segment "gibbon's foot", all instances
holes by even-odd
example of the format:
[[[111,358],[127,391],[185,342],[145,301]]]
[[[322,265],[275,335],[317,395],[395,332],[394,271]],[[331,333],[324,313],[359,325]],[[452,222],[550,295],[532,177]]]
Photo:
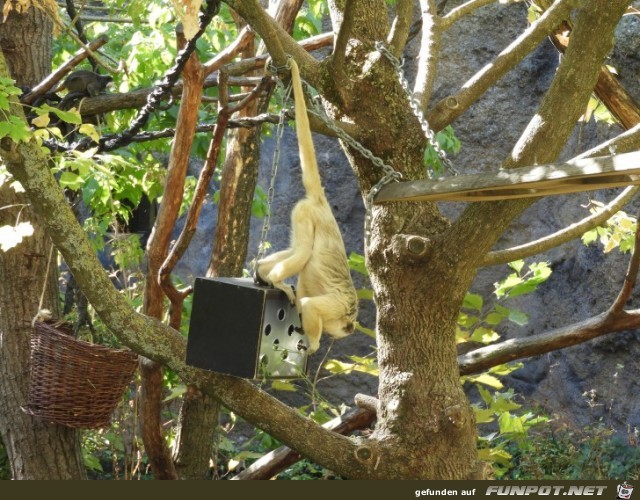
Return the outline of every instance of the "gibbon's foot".
[[[279,288],[285,292],[288,298],[291,305],[294,306],[296,305],[296,300],[295,291],[293,287],[289,285],[283,284],[283,286],[281,287],[277,287]]]

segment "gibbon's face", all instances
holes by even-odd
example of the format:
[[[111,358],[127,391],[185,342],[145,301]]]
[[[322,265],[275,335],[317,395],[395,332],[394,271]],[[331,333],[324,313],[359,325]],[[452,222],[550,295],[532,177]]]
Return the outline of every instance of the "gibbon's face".
[[[350,335],[354,333],[355,329],[355,322],[350,317],[345,316],[339,319],[329,321],[324,324],[324,331],[332,336],[336,338],[342,338]]]

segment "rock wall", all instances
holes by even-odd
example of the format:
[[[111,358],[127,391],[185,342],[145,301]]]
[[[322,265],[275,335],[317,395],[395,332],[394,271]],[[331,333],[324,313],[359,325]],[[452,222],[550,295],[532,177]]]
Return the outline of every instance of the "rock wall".
[[[581,426],[602,422],[623,433],[640,426],[640,335],[637,331],[610,335],[588,343],[524,361],[526,366],[509,377],[507,384],[514,387],[530,406],[539,404]],[[500,165],[525,128],[551,81],[559,61],[559,54],[547,40],[516,68],[502,79],[452,125],[462,143],[462,150],[453,161],[457,169],[465,173],[489,171]],[[578,240],[526,261],[549,261],[553,269],[552,277],[535,294],[519,299],[515,305],[531,316],[527,327],[507,327],[500,330],[504,338],[526,336],[573,323],[604,311],[615,297],[623,280],[628,257],[615,252],[605,256],[599,247],[585,247]],[[444,37],[433,102],[459,89],[464,82],[493,58],[527,27],[525,4],[490,5],[454,25]],[[362,253],[364,210],[355,179],[336,140],[315,135],[318,159],[327,195],[330,199],[343,233],[347,250]],[[615,190],[545,198],[537,203],[513,224],[497,247],[503,248],[533,240],[553,232],[589,214],[585,206],[590,199],[606,201],[615,196]],[[289,213],[302,194],[295,136],[292,129],[286,129],[283,140],[283,151],[277,177],[271,230],[268,239],[276,250],[287,247],[289,233]],[[640,96],[640,17],[626,16],[618,29],[618,41],[609,63],[617,68],[621,81],[636,96]],[[210,240],[215,224],[215,207],[210,204],[205,207],[196,240],[178,270],[185,280],[204,273],[211,248]],[[354,374],[346,377],[334,377],[319,382],[318,390],[331,401],[352,405],[356,392],[375,394],[376,382],[371,376]],[[576,129],[562,156],[567,159],[621,132],[620,127],[591,122]],[[330,357],[349,354],[366,355],[373,351],[374,340],[360,333],[334,344]],[[506,266],[481,269],[471,290],[490,299],[494,283],[508,274]],[[260,182],[266,191],[274,145],[270,138],[263,142]],[[253,220],[252,225],[250,259],[255,256],[261,225],[261,220]],[[359,321],[372,329],[375,324],[373,308],[365,304]],[[463,204],[441,203],[442,212],[455,219]],[[406,53],[409,77],[419,48],[412,43]],[[321,350],[313,357],[311,375],[331,342],[324,337]],[[447,12],[463,1],[448,0]],[[355,277],[360,285],[365,285],[360,277]]]

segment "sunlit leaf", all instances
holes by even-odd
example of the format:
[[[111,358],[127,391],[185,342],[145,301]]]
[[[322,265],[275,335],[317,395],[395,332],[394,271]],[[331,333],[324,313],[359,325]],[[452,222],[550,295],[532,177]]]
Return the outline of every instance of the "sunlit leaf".
[[[483,305],[483,298],[480,294],[466,293],[463,303],[463,307],[469,309],[480,311]]]
[[[50,122],[50,118],[47,114],[43,114],[31,120],[31,122],[34,126],[39,127],[46,127]]]
[[[271,381],[271,385],[272,389],[282,391],[293,392],[297,391],[297,387],[292,383],[288,381],[284,380],[277,380],[277,379]]]
[[[508,263],[508,266],[515,270],[517,272],[516,273],[520,274],[522,269],[524,265],[524,260],[520,259],[522,260],[519,260]]]
[[[364,256],[354,252],[351,252],[348,260],[350,269],[355,271],[363,275],[368,276],[368,272],[365,265],[365,260]]]
[[[501,389],[504,387],[501,381],[497,378],[493,376],[486,373],[467,377],[471,381],[475,383],[480,383],[495,389]]]
[[[185,384],[179,384],[179,385],[172,387],[168,396],[163,399],[163,402],[167,402],[178,398],[182,396],[186,393],[187,388]]]

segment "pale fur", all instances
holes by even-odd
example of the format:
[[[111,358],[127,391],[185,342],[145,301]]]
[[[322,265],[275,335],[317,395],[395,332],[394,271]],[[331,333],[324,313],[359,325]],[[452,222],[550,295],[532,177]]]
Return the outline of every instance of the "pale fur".
[[[299,201],[292,211],[290,248],[273,254],[258,262],[258,276],[286,293],[292,303],[296,303],[302,318],[303,329],[310,339],[309,353],[318,350],[320,337],[323,331],[337,338],[344,337],[354,332],[357,313],[357,294],[352,282],[342,236],[323,190],[316,160],[298,68],[295,61],[291,58],[291,69],[295,103],[296,129],[298,137],[303,183],[307,196]],[[283,281],[297,274],[298,278],[296,293]]]

